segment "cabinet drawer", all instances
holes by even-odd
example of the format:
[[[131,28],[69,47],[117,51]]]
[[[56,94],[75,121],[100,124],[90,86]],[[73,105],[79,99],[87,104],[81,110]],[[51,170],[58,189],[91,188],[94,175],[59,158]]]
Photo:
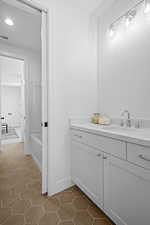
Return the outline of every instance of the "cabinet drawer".
[[[77,141],[81,143],[86,144],[92,147],[94,147],[102,151],[113,155],[123,159],[126,159],[126,145],[124,142],[117,140],[101,136],[92,134],[85,132],[84,132],[77,130],[72,130],[72,140]]]
[[[147,169],[150,169],[150,148],[148,147],[138,145],[134,144],[127,144],[127,159],[128,161],[143,167]]]

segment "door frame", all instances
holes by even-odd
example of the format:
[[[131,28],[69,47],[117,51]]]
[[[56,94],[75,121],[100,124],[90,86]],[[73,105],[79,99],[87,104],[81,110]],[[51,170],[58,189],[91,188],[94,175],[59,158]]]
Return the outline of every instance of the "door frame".
[[[41,85],[47,87],[47,114],[47,121],[42,121],[42,123],[48,122],[48,124],[50,124],[49,119],[51,118],[48,113],[52,110],[50,99],[51,101],[51,95],[49,98],[49,93],[51,94],[52,91],[52,82],[50,86],[50,82],[52,73],[52,69],[49,71],[48,61],[51,66],[52,67],[52,54],[51,52],[51,57],[49,57],[49,46],[52,51],[51,41],[49,43],[48,38],[52,41],[52,33],[53,32],[49,32],[48,22],[48,18],[52,18],[52,13],[50,13],[50,9],[49,9],[37,2],[37,0],[32,0],[34,1],[30,2],[27,0],[16,0],[23,4],[27,5],[40,11],[41,13],[41,17],[43,20],[42,14],[45,13],[46,18],[45,23],[45,27],[43,30],[41,26],[41,43],[43,48],[44,46],[44,49],[42,49],[42,55],[43,59],[46,59],[46,63],[42,63],[45,67],[46,68],[42,68],[42,72],[44,72],[46,77],[46,79],[44,78],[43,82],[48,82],[44,84]],[[47,143],[46,147],[42,153],[42,194],[48,194],[50,188],[48,184],[49,177],[48,172],[48,163],[49,159],[48,158],[49,154],[48,153],[48,149],[50,145],[49,138],[48,140],[50,128],[45,127],[47,136]],[[25,83],[27,78],[28,80],[28,68],[29,70],[28,64],[28,60],[25,58],[23,58],[25,67],[24,69]],[[26,141],[27,145],[25,148],[25,154],[28,154],[28,150],[29,142],[30,139],[28,134],[28,140]],[[18,56],[11,54],[8,54],[9,56],[12,55],[12,57],[17,58],[18,58]],[[26,127],[29,131],[29,124],[26,124]],[[27,83],[25,88],[29,89],[28,85]],[[29,110],[26,112],[26,116],[28,116]],[[42,38],[44,38],[44,44]],[[28,104],[27,100],[25,104]],[[50,37],[49,38],[49,33],[50,33]],[[46,44],[45,42],[46,39]]]
[[[48,126],[49,122],[48,114],[49,108],[51,108],[49,104],[50,100],[48,98],[49,82],[48,71],[49,73],[48,67],[49,57],[48,50],[47,50],[49,46],[48,41],[48,33],[49,35],[48,25],[49,11],[45,6],[40,4],[35,0],[31,2],[30,2],[26,0],[16,0],[21,2],[21,3],[40,11],[41,13],[42,22],[41,31],[41,43],[42,49],[41,53],[42,69],[42,89],[46,89],[42,91],[42,126],[43,124],[42,131],[42,179],[42,193],[43,195],[48,194],[49,187],[48,186],[48,153],[49,141],[48,143],[49,130]],[[45,123],[47,123],[47,127],[43,125],[45,125]],[[46,110],[46,113],[43,108],[43,106]],[[51,34],[52,36],[52,31]]]

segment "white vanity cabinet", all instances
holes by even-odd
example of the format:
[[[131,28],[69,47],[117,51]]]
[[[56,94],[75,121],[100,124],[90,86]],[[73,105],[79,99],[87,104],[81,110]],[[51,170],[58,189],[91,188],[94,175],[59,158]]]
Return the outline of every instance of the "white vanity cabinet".
[[[72,144],[72,179],[74,182],[76,184],[98,205],[103,207],[103,160],[102,153],[99,151],[81,143],[73,141]]]
[[[116,139],[112,139],[109,137],[104,137],[100,135],[95,135],[91,133],[72,129],[72,180],[77,185],[110,217],[116,225],[150,225],[150,148],[132,143],[130,143]]]
[[[126,161],[121,160],[111,156],[107,156],[109,157],[104,161],[104,209],[116,224],[121,225],[150,225],[150,171],[144,169],[140,167],[134,165]]]

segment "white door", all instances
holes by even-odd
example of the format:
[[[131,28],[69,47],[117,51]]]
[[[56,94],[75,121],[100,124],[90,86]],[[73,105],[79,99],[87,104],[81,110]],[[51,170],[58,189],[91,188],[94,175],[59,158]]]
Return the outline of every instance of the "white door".
[[[114,157],[108,157],[104,162],[104,171],[105,171],[104,175],[105,179],[104,186],[104,206],[108,213],[113,218],[117,225],[150,225],[150,192],[149,194],[150,188],[150,171],[131,164],[126,161],[121,160]]]
[[[92,148],[83,144],[81,144],[77,142],[72,142],[72,178],[73,182],[79,186],[95,203],[102,207],[103,207],[103,154],[99,151]]]
[[[42,193],[44,194],[48,193],[48,152],[48,90],[47,86],[48,82],[47,71],[47,14],[44,12],[42,12],[42,28],[41,32],[42,44]]]

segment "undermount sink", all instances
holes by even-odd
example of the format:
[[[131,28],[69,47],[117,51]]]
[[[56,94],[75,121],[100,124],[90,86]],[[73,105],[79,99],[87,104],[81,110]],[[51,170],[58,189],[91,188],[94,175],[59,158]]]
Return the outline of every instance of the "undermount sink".
[[[105,130],[117,132],[135,132],[139,129],[132,127],[128,127],[114,126],[106,126],[102,128]]]

